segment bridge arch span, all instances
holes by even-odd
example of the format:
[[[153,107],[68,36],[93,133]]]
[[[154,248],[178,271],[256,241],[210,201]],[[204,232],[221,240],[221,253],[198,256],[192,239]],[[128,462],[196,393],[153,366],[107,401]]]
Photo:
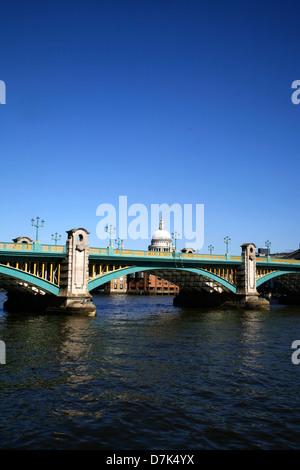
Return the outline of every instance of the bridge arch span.
[[[294,270],[279,270],[267,274],[259,278],[256,283],[257,287],[263,286],[266,282],[273,280],[278,280],[278,282],[284,286],[286,290],[293,294],[300,294],[300,273]]]
[[[0,265],[0,287],[2,284],[4,288],[8,285],[19,289],[22,288],[22,290],[29,291],[35,288],[44,292],[48,294],[52,294],[56,296],[59,294],[60,288],[54,284],[39,277],[34,275],[9,266]]]
[[[132,266],[130,267],[122,268],[108,273],[94,279],[91,279],[88,283],[88,288],[89,292],[91,292],[99,287],[104,284],[114,279],[131,274],[139,272],[147,272],[152,271],[155,275],[159,275],[166,279],[168,278],[163,275],[157,273],[163,271],[164,273],[169,272],[179,272],[192,273],[192,274],[204,277],[213,282],[217,284],[224,289],[233,293],[236,293],[236,286],[219,276],[203,269],[199,268],[163,268],[143,266]],[[171,282],[174,282],[173,278]],[[179,284],[176,281],[175,284]]]
[[[275,278],[286,275],[297,275],[298,273],[292,270],[288,271],[279,270],[271,273],[269,273],[261,277],[257,280],[256,285],[258,287],[263,284]]]

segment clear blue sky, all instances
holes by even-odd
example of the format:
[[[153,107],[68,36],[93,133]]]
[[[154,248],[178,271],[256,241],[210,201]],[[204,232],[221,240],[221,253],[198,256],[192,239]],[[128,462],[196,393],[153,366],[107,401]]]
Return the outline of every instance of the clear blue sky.
[[[96,208],[103,203],[118,205],[119,195],[127,195],[129,204],[140,203],[150,208],[151,204],[205,204],[204,248],[200,252],[207,252],[207,246],[212,243],[219,254],[225,251],[224,236],[229,235],[232,241],[230,251],[239,255],[242,242],[253,242],[260,248],[268,238],[272,243],[272,251],[297,248],[300,241],[299,199],[300,107],[291,103],[292,81],[300,79],[300,1],[291,1],[127,0],[44,1],[11,0],[0,5],[0,79],[6,82],[6,105],[0,105],[1,213],[0,241],[8,241],[19,235],[35,236],[29,220],[38,216],[45,219],[45,226],[40,232],[40,242],[49,243],[53,232],[62,234],[64,241],[69,228],[84,227],[90,231],[90,246],[106,246],[96,235]],[[149,242],[128,240],[124,246],[147,248]]]

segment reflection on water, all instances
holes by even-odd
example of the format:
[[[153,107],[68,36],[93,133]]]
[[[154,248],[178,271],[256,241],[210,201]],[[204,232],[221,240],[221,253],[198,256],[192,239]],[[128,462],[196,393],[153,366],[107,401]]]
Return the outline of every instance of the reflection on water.
[[[97,306],[96,318],[65,316],[10,314],[0,309],[0,339],[6,342],[7,364],[0,366],[1,429],[0,434],[0,448],[33,449],[212,449],[299,448],[299,393],[300,368],[291,363],[291,343],[300,337],[300,310],[295,307],[273,307],[270,312],[206,311],[173,307],[171,297],[117,296],[99,296],[94,299]],[[6,296],[0,292],[0,306]]]

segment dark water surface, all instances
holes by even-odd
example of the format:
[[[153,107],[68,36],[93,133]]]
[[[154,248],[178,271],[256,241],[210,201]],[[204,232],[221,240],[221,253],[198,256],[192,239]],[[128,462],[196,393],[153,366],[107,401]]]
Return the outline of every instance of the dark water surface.
[[[0,448],[31,449],[175,450],[228,449],[300,449],[300,367],[291,363],[292,342],[300,338],[300,307],[273,307],[270,312],[202,311],[172,307],[172,297],[119,296],[100,296],[93,298],[98,310],[95,318],[7,313],[1,308],[6,295],[0,292],[0,339],[6,343],[6,365],[0,365]]]

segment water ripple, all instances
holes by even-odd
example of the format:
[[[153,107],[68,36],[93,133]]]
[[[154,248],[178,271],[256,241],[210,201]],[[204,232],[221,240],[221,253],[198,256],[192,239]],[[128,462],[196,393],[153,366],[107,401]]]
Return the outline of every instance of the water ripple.
[[[9,314],[0,309],[0,338],[7,343],[7,364],[0,367],[0,423],[0,448],[29,449],[149,449],[299,449],[299,401],[300,369],[291,362],[291,344],[300,332],[300,313],[294,308],[275,308],[269,312],[201,311],[172,308],[172,298],[112,297],[99,296],[95,300],[99,310],[96,318],[58,316]],[[5,296],[0,293],[0,306]]]

